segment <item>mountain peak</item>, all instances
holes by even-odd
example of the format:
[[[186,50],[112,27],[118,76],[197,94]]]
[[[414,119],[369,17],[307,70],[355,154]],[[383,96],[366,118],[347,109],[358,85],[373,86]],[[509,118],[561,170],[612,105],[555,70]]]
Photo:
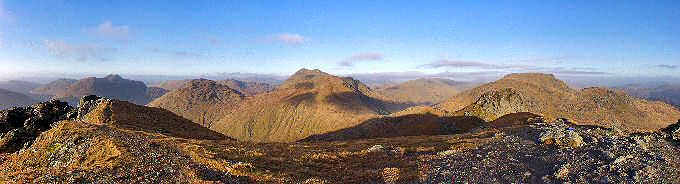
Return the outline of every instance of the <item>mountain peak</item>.
[[[119,75],[115,74],[111,74],[105,77],[105,79],[109,81],[115,81],[124,79]]]
[[[496,82],[505,83],[513,81],[519,81],[523,83],[529,83],[542,86],[547,86],[556,87],[560,89],[569,89],[568,85],[564,82],[556,78],[553,74],[537,73],[513,73],[505,76]]]
[[[149,103],[148,106],[153,107],[161,107],[201,125],[208,127],[229,109],[245,97],[243,94],[236,90],[225,85],[223,85],[215,81],[204,79],[195,79],[187,82],[183,87],[173,90]]]
[[[299,70],[294,74],[290,77],[293,78],[295,76],[312,76],[325,75],[329,75],[329,74],[322,71],[318,69],[314,69],[312,70],[304,68],[302,68]]]
[[[506,75],[502,78],[505,79],[548,79],[557,80],[553,74],[537,73],[513,73]]]

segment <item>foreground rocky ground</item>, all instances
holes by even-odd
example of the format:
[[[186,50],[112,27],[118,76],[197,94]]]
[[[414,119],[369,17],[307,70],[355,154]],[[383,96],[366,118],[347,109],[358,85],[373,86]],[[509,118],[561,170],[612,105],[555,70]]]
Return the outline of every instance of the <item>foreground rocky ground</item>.
[[[143,127],[146,122],[157,120],[152,117],[140,117],[124,110],[140,107],[136,111],[153,111],[156,109],[139,106],[120,108],[115,101],[95,98],[86,103],[100,110],[78,109],[82,118],[58,119],[33,141],[26,141],[20,149],[0,153],[0,180],[4,183],[23,183],[30,182],[45,183],[58,182],[107,183],[111,182],[134,183],[216,182],[231,183],[446,183],[457,182],[506,183],[511,182],[556,183],[570,182],[577,183],[615,183],[628,182],[676,183],[680,181],[680,152],[678,123],[657,132],[640,134],[625,134],[617,129],[574,125],[563,119],[548,122],[532,114],[513,114],[479,127],[468,133],[437,136],[419,136],[330,142],[266,143],[240,142],[214,135],[208,130],[202,133],[212,136],[192,136],[176,133],[177,129],[158,127],[152,131],[128,126]],[[191,134],[200,134],[202,129],[193,129]],[[4,126],[9,121],[2,119],[0,126]],[[2,132],[3,140],[9,134]]]

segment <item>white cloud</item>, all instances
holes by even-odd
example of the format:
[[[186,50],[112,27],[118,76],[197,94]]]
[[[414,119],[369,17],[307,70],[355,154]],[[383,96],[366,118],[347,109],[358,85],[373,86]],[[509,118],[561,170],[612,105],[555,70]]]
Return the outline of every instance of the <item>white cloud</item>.
[[[538,65],[516,64],[498,64],[487,62],[474,61],[462,60],[453,60],[444,59],[425,64],[418,66],[421,68],[435,69],[438,68],[473,68],[489,70],[499,70],[509,72],[538,72],[555,74],[568,75],[606,75],[611,73],[606,72],[598,71],[592,68],[573,68],[551,67],[547,67]],[[545,61],[562,60],[566,58],[549,58],[547,59],[538,59],[524,60],[527,61],[535,62],[540,61]],[[519,59],[514,61],[520,61]]]
[[[364,52],[366,53],[362,53],[356,54],[347,59],[341,61],[337,64],[343,67],[353,67],[356,62],[367,61],[373,61],[382,60],[383,55],[381,53],[377,52]]]
[[[281,33],[281,34],[263,37],[258,39],[259,41],[264,42],[270,43],[274,42],[292,45],[298,45],[304,43],[309,40],[305,37],[298,34],[285,33]]]
[[[100,47],[92,45],[80,44],[71,44],[61,40],[45,40],[44,42],[46,50],[54,56],[60,59],[72,59],[76,61],[84,62],[93,59],[97,59],[103,61],[109,60],[103,56],[105,53],[114,52],[118,50],[114,48],[108,48]]]
[[[469,68],[492,69],[514,69],[535,70],[540,69],[543,67],[532,65],[510,64],[495,64],[484,62],[475,61],[459,60],[453,60],[443,59],[437,61],[422,65],[419,66],[422,68]]]
[[[114,25],[111,21],[106,21],[93,28],[91,28],[87,29],[87,31],[99,36],[115,39],[123,40],[127,39],[130,33],[130,29],[129,26],[125,25],[117,25],[119,26]]]
[[[676,65],[672,65],[662,64],[657,66],[660,68],[671,69],[676,69],[680,67],[680,66]]]
[[[503,72],[493,71],[487,71],[465,72],[445,72],[429,74],[418,71],[408,71],[404,72],[394,72],[372,73],[356,73],[347,75],[366,83],[374,83],[397,82],[402,82],[407,80],[411,80],[421,78],[446,78],[460,80],[464,80],[468,81],[478,79],[490,80],[490,79],[498,76],[504,74]]]

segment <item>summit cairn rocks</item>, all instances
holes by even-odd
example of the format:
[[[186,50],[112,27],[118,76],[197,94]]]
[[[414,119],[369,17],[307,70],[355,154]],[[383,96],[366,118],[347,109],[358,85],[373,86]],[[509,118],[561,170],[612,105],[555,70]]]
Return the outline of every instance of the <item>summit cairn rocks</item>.
[[[584,140],[573,128],[568,125],[568,121],[565,119],[557,119],[554,123],[549,125],[544,132],[540,134],[539,141],[547,145],[553,145],[564,148],[577,148],[585,145]]]

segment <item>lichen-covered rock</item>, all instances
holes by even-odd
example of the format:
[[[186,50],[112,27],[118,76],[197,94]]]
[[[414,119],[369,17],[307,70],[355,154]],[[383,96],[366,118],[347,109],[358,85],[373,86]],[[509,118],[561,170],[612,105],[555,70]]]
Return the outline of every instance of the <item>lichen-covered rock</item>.
[[[561,147],[575,148],[583,146],[585,144],[583,138],[575,131],[573,127],[568,126],[564,119],[559,119],[555,121],[554,125],[548,127],[544,132],[540,134],[539,141],[547,145],[555,145]]]
[[[680,141],[680,119],[678,122],[670,126],[669,126],[671,133],[672,138],[677,141]]]
[[[492,91],[485,93],[473,104],[455,113],[458,115],[476,116],[488,121],[494,120],[504,115],[520,112],[528,112],[530,107],[537,103],[537,102],[532,99],[526,97],[515,89],[509,88],[498,91]]]
[[[43,102],[27,107],[17,107],[6,110],[0,111],[0,153],[15,152],[26,146],[30,146],[33,140],[43,132],[51,128],[53,124],[59,121],[68,119],[73,117],[72,108],[67,103],[56,100],[52,100],[47,102]]]
[[[86,95],[81,98],[78,104],[77,109],[77,118],[80,119],[85,118],[83,117],[93,109],[99,105],[100,98],[101,99],[105,99],[105,98],[94,95]]]
[[[376,152],[385,152],[385,150],[386,148],[381,145],[375,145],[367,149],[367,152],[371,153]]]

